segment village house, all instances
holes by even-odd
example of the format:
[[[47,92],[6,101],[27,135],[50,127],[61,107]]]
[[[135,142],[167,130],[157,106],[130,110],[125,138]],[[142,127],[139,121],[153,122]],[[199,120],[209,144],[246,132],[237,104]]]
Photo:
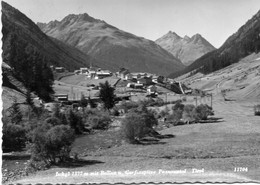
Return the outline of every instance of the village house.
[[[158,83],[158,76],[157,75],[153,75],[152,78],[152,82],[157,83]]]
[[[131,74],[128,69],[122,68],[119,70],[120,71],[116,73],[117,77],[125,80],[129,80],[131,77],[131,75],[129,74]]]
[[[65,72],[65,68],[63,67],[55,67],[55,71],[58,73],[62,73]]]
[[[102,79],[103,78],[112,76],[112,73],[108,70],[100,70],[96,72],[95,75],[95,79]]]
[[[165,83],[165,79],[166,80],[164,76],[158,76],[157,78],[157,82],[160,83]]]
[[[138,79],[142,78],[147,77],[147,73],[132,73],[132,78],[137,79]]]
[[[127,80],[132,80],[132,74],[130,73],[126,75],[125,78]]]
[[[152,79],[153,78],[146,77],[142,77],[144,78],[137,79],[137,83],[140,84],[142,84],[146,86],[151,85],[153,84]]]
[[[149,94],[154,93],[158,92],[157,91],[157,87],[155,85],[151,85],[147,87],[147,91]]]
[[[80,74],[88,74],[89,70],[89,68],[80,68]]]
[[[127,87],[135,89],[142,89],[143,88],[143,84],[133,83],[129,83],[128,82]]]
[[[96,77],[96,73],[99,71],[101,71],[101,68],[94,67],[90,67],[88,70],[87,77],[90,78],[95,78]]]
[[[54,96],[56,101],[68,101],[68,94],[57,94]]]
[[[75,70],[74,73],[76,75],[78,75],[82,72],[79,70]]]

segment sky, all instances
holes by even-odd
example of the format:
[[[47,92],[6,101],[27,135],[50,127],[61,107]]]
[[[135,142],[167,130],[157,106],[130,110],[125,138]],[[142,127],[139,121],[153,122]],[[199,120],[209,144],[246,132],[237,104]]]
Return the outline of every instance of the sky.
[[[41,22],[47,23],[53,20],[61,20],[69,14],[73,14],[86,13],[95,18],[103,20],[112,25],[120,29],[154,41],[169,32],[172,31],[183,37],[187,35],[190,37],[198,32],[214,46],[218,48],[224,43],[226,39],[234,33],[254,15],[260,10],[260,0],[4,0],[9,4],[19,10],[36,23]]]

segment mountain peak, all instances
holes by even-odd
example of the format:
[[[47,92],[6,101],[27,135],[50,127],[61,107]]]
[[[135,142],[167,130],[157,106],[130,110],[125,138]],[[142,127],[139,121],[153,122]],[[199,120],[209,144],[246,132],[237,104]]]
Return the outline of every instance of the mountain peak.
[[[159,39],[157,40],[166,40],[177,41],[182,39],[179,35],[174,32],[170,31],[169,32]]]
[[[173,36],[174,37],[181,38],[177,33],[170,31],[165,35]]]
[[[49,65],[61,66],[66,68],[71,71],[79,68],[84,66],[88,66],[91,61],[95,62],[96,61],[86,54],[74,48],[44,34],[40,29],[44,27],[49,26],[48,29],[50,29],[50,24],[53,27],[60,25],[59,21],[51,21],[49,25],[44,23],[38,23],[37,22],[38,26],[31,20],[25,15],[18,10],[14,8],[8,4],[2,1],[2,23],[4,32],[2,37],[7,38],[3,42],[3,60],[11,65],[9,57],[10,51],[11,46],[8,46],[14,41],[15,46],[20,49],[26,45],[29,45],[33,50],[38,52],[48,60],[50,61]],[[11,36],[15,35],[15,37]]]
[[[191,42],[197,43],[206,42],[206,41],[201,35],[197,33],[198,34],[193,35],[191,38]]]
[[[82,13],[84,14],[79,14],[78,17],[78,21],[80,21],[93,22],[97,20],[95,19],[87,14],[88,13]]]
[[[176,58],[171,54],[160,47],[152,41],[133,35],[108,24],[104,21],[90,17],[87,13],[77,15],[71,14],[64,18],[57,26],[53,27],[49,25],[42,25],[41,30],[48,35],[79,49],[99,61],[100,61],[99,66],[116,72],[120,66],[123,66],[134,72],[139,72],[143,71],[158,74],[166,74],[173,71],[177,71],[184,68],[184,65]]]
[[[167,34],[160,38],[156,40],[156,43],[165,49],[183,62],[183,64],[188,65],[190,64],[198,58],[207,53],[215,49],[210,43],[199,34],[198,33],[194,35],[190,38],[190,37],[186,35],[182,38],[175,33],[170,31]]]
[[[62,19],[60,22],[98,22],[101,21],[90,16],[86,13],[81,13],[83,14],[70,14]]]
[[[204,38],[200,35],[202,34],[197,33],[191,37],[191,39],[195,39]]]
[[[189,36],[185,35],[183,39],[187,41],[189,41],[191,38]]]

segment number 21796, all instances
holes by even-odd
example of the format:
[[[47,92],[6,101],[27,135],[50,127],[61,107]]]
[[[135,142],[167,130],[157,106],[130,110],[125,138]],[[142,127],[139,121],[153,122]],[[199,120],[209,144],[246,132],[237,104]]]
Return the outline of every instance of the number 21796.
[[[235,167],[234,170],[234,172],[248,172],[248,168],[246,167]]]

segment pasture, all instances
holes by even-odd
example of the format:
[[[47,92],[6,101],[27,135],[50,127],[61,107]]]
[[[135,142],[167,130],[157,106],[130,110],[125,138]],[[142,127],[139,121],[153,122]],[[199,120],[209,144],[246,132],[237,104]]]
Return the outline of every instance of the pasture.
[[[250,103],[244,104],[240,102],[226,102],[219,96],[214,99],[215,122],[175,126],[159,131],[163,135],[171,134],[175,137],[169,138],[161,139],[159,144],[137,145],[126,144],[120,137],[120,130],[111,127],[108,131],[104,131],[96,134],[81,137],[76,140],[73,146],[73,151],[77,152],[80,158],[86,162],[81,165],[74,167],[73,171],[94,172],[106,171],[106,170],[123,172],[127,170],[134,170],[145,171],[150,170],[154,171],[163,170],[186,170],[186,174],[172,174],[168,177],[161,174],[132,176],[123,175],[119,176],[108,175],[88,176],[88,182],[95,182],[99,183],[104,182],[140,182],[150,180],[154,182],[161,182],[172,179],[176,182],[198,181],[202,182],[215,180],[220,181],[232,182],[259,181],[260,165],[260,150],[259,146],[260,134],[260,118],[254,115],[252,109],[254,104]],[[71,172],[71,168],[54,167],[46,171],[38,172],[35,176],[26,178],[16,182],[20,183],[33,182],[52,182],[80,183],[86,181],[86,177],[82,176],[76,177],[58,178],[54,176],[56,172]],[[203,173],[193,174],[192,169],[204,169]],[[236,167],[244,167],[248,171],[235,172]],[[91,141],[89,145],[85,143]]]

